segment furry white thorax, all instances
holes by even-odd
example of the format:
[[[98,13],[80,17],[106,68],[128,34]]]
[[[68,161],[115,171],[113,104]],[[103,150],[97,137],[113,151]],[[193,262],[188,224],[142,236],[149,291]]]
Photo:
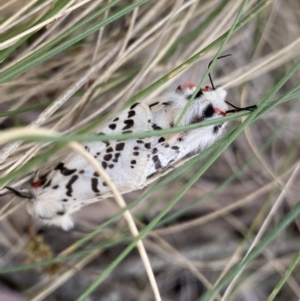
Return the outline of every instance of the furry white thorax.
[[[92,142],[85,144],[86,150],[95,157],[104,168],[118,189],[123,193],[142,188],[147,185],[147,179],[151,176],[169,168],[182,159],[201,151],[214,143],[222,134],[226,123],[221,123],[176,134],[121,141],[99,142]],[[85,159],[76,153],[71,153],[65,158],[48,174],[44,183],[38,187],[33,186],[30,191],[35,196],[29,201],[28,212],[41,219],[47,224],[55,225],[67,230],[73,227],[71,214],[85,205],[100,200],[110,192],[108,188]],[[154,102],[148,105],[142,104],[135,104],[115,118],[111,119],[101,134],[105,135],[127,132],[128,128],[132,132],[139,132],[172,127],[177,121],[188,100],[196,88],[191,85],[169,95],[164,101]],[[211,91],[203,90],[203,94],[199,97],[194,99],[188,108],[180,123],[181,126],[212,119],[220,117],[219,111],[226,112],[227,106],[225,99],[227,92],[221,87]],[[215,110],[212,115],[206,118],[204,112],[210,104]]]
[[[213,130],[216,125],[201,127],[187,132],[170,135],[166,141],[162,143],[158,143],[155,147],[159,149],[158,155],[163,167],[167,166],[171,159],[173,158],[172,165],[185,158],[201,151],[213,144],[221,136],[226,125],[226,123],[221,123],[219,128],[216,134],[213,134]],[[219,87],[215,90],[205,92],[204,90],[202,96],[194,99],[188,108],[180,123],[180,126],[188,125],[201,118],[205,109],[210,103],[213,107],[225,112],[226,112],[228,108],[225,99],[227,93],[223,88]],[[196,88],[192,87],[193,88],[187,88],[180,93],[177,92],[169,95],[169,99],[170,105],[153,113],[153,122],[156,123],[161,122],[160,125],[163,128],[168,128],[170,124],[174,124],[177,120],[188,102],[188,98],[192,95]],[[178,154],[172,147],[177,146],[179,138],[183,143]],[[152,161],[148,172],[148,176],[152,175],[155,171],[155,165]],[[211,117],[202,119],[204,120],[202,121],[215,119],[221,117],[215,112]]]

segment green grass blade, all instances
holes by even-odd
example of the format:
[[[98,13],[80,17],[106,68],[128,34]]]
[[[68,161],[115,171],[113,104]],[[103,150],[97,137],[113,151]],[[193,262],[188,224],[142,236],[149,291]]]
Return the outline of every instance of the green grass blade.
[[[34,23],[33,26],[38,24],[39,23],[44,21],[53,16],[58,12],[66,5],[67,5],[70,0],[59,0],[61,1],[56,1],[54,5],[50,10],[46,12],[44,16]],[[8,48],[4,50],[0,51],[0,63],[4,60],[14,51],[21,45],[28,40],[28,38],[32,36],[35,33],[31,33],[23,37],[13,45]],[[23,24],[20,28],[20,32],[24,31],[25,29]],[[16,33],[14,29],[12,35],[13,37],[17,32]],[[6,39],[10,37],[8,36],[7,35]],[[30,24],[29,22],[28,25]]]
[[[123,9],[112,15],[103,21],[91,27],[87,30],[82,33],[55,47],[47,52],[42,54],[37,57],[33,58],[30,60],[26,59],[25,62],[21,61],[15,66],[13,66],[2,72],[0,79],[0,85],[18,76],[27,71],[31,68],[43,62],[53,56],[68,48],[89,35],[97,31],[101,28],[109,24],[123,16],[127,14],[136,8],[149,1],[150,0],[138,0],[124,9]]]
[[[285,283],[291,274],[295,269],[299,263],[300,259],[300,250],[296,255],[291,264],[287,270],[284,275],[280,280],[270,295],[266,301],[273,301],[278,294]]]
[[[262,252],[273,240],[277,238],[282,231],[299,215],[300,211],[300,201],[299,203],[293,207],[279,223],[279,224],[266,235],[264,239],[262,239],[252,251],[246,256],[242,262],[238,264],[231,268],[221,280],[214,288],[213,290],[209,291],[202,296],[198,301],[206,301],[211,300],[215,294],[225,287],[225,285],[229,283],[240,270],[245,268],[252,261],[258,256],[262,253]]]

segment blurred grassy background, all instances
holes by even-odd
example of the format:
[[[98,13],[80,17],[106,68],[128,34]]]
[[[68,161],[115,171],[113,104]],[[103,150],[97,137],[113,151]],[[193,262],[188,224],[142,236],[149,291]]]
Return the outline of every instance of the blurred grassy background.
[[[300,71],[289,75],[290,70],[297,67],[300,49],[300,2],[292,0],[256,1],[213,0],[169,1],[35,0],[11,1],[0,2],[0,59],[1,63],[0,84],[0,131],[22,126],[51,128],[63,133],[73,134],[85,130],[116,112],[128,101],[152,101],[185,82],[199,83],[207,68],[208,63],[215,55],[243,4],[245,8],[236,28],[226,44],[222,54],[232,53],[231,57],[217,61],[212,72],[215,85],[221,85],[228,90],[227,100],[239,106],[259,104],[269,93],[273,93],[268,101],[279,101],[271,110],[266,110],[276,103],[271,102],[261,110],[260,118],[245,129],[213,164],[214,149],[190,161],[166,177],[150,185],[143,191],[135,191],[124,196],[126,202],[132,205],[131,212],[139,229],[147,235],[143,240],[156,278],[162,300],[250,300],[300,300],[298,257],[300,220],[295,217],[299,211],[299,96]],[[113,199],[87,206],[75,215],[76,228],[69,232],[47,227],[31,220],[25,208],[25,202],[9,195],[0,197],[0,300],[85,300],[110,301],[155,300],[144,266],[136,249],[126,249],[132,241],[132,237],[117,205]],[[0,186],[26,187],[35,170],[52,166],[60,154],[54,152],[50,143],[20,142],[13,141],[0,146]],[[229,122],[225,143],[231,139],[230,133],[236,128],[243,130],[244,116]],[[277,89],[277,84],[286,76],[285,82]],[[90,287],[97,280],[100,286]],[[167,214],[158,219],[165,209]]]

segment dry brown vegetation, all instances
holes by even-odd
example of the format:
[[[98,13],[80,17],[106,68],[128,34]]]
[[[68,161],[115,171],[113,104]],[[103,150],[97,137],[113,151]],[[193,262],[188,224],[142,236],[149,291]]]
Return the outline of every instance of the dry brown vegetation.
[[[182,191],[210,157],[199,160],[187,170],[155,191],[155,182],[143,191],[135,191],[124,196],[128,205],[148,191],[148,196],[130,210],[141,232],[173,199],[179,197],[170,210],[143,239],[159,291],[155,296],[139,253],[135,247],[113,270],[110,265],[132,241],[132,236],[124,218],[120,216],[89,240],[88,234],[120,211],[119,207],[113,198],[86,207],[76,214],[76,228],[68,233],[53,227],[46,227],[30,219],[23,201],[9,195],[0,196],[0,300],[77,300],[98,277],[103,277],[103,282],[85,300],[105,301],[154,300],[199,300],[225,276],[229,281],[208,300],[273,300],[270,294],[276,286],[279,291],[274,300],[300,300],[299,268],[295,267],[299,259],[299,219],[295,218],[282,232],[276,228],[296,206],[299,200],[299,88],[291,96],[289,100],[264,113],[259,119],[245,129],[201,177],[180,197]],[[182,82],[199,82],[221,44],[214,41],[230,29],[243,1],[201,0],[149,1],[100,28],[96,28],[101,22],[136,2],[122,0],[77,29],[76,25],[113,1],[62,0],[18,1],[9,0],[0,2],[0,57],[1,61],[0,88],[0,127],[4,134],[8,129],[28,126],[32,132],[41,126],[63,133],[76,133],[94,122],[118,111],[125,102],[136,95],[147,101],[174,89]],[[228,91],[228,100],[237,105],[259,105],[264,98],[299,60],[300,38],[300,2],[292,0],[277,0],[271,1],[249,0],[241,17],[246,17],[258,7],[244,25],[232,34],[222,53],[232,53],[232,57],[218,61],[212,72],[215,84],[224,86]],[[2,146],[0,152],[0,188],[8,184],[14,187],[26,186],[35,170],[53,165],[59,154],[55,153],[25,171],[19,169],[54,144],[11,141]],[[233,278],[225,274],[234,264],[242,262],[248,252],[261,243],[274,230],[276,235],[274,239]],[[271,100],[277,99],[300,83],[300,74],[297,70]],[[229,123],[228,132],[239,126],[246,116]],[[86,36],[70,45],[61,46],[85,32]],[[75,30],[46,48],[48,44],[71,29]],[[50,261],[65,255],[70,257],[58,262]],[[35,263],[33,267],[21,271],[21,267]],[[193,62],[187,60],[195,54],[200,54]],[[292,272],[287,280],[283,278],[286,271]],[[80,245],[76,242],[84,237],[87,241]]]

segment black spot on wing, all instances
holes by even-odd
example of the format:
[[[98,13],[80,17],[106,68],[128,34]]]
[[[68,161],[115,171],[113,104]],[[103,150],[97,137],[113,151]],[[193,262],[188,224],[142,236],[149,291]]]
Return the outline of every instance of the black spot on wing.
[[[165,141],[165,138],[164,137],[160,137],[158,140],[158,143],[161,143]]]
[[[56,214],[60,216],[63,216],[65,213],[65,211],[57,211]]]
[[[113,162],[118,162],[118,160],[121,154],[119,153],[115,153],[114,156]]]
[[[162,128],[158,126],[158,125],[154,123],[153,125],[152,123],[152,127],[155,131],[156,130],[162,129]]]
[[[206,118],[212,117],[214,113],[214,109],[212,105],[213,104],[209,104],[204,110],[202,114],[203,117]]]
[[[98,193],[100,192],[98,188],[98,179],[96,178],[92,178],[91,181],[91,187],[93,191],[93,192]]]
[[[124,149],[125,143],[121,142],[122,143],[118,143],[116,146],[116,151],[122,151]]]
[[[156,155],[152,157],[152,159],[155,165],[156,170],[163,168],[162,167],[161,162],[158,156]]]
[[[128,119],[123,122],[126,124],[123,128],[122,130],[126,130],[132,128],[134,124],[134,121],[132,119]]]
[[[104,160],[102,163],[102,167],[105,169],[106,169],[108,165]]]
[[[150,104],[149,107],[150,108],[157,105],[158,104],[160,103],[158,102],[157,102]]]
[[[116,118],[112,121],[115,122],[119,120],[118,116],[117,118]]]
[[[137,103],[133,104],[130,108],[130,110],[134,109],[138,104],[139,106],[139,103]]]
[[[144,145],[146,149],[151,149],[151,143],[149,142],[150,143],[145,143]]]
[[[222,129],[222,124],[217,124],[219,125],[215,125],[213,128],[213,134],[216,134],[214,135],[218,134],[218,133],[220,129],[221,127]]]
[[[115,129],[117,125],[113,123],[108,126],[108,127],[113,130]]]
[[[108,154],[104,155],[103,159],[106,161],[108,161],[112,159],[113,155],[111,154]]]
[[[136,112],[133,110],[132,110],[128,112],[128,118],[130,118],[136,115]]]
[[[59,185],[56,185],[51,188],[53,189],[58,189],[59,187]]]
[[[56,170],[60,170],[61,174],[65,176],[68,176],[76,172],[76,169],[69,169],[64,166],[64,163],[60,163],[53,169]]]
[[[166,106],[173,104],[172,103],[172,101],[169,101],[161,103]]]
[[[108,147],[106,150],[107,153],[113,152],[114,151],[112,147]]]
[[[73,188],[72,190],[72,185],[77,181],[78,177],[78,175],[73,175],[67,184],[66,187],[67,190],[66,195],[71,196],[72,196]]]

